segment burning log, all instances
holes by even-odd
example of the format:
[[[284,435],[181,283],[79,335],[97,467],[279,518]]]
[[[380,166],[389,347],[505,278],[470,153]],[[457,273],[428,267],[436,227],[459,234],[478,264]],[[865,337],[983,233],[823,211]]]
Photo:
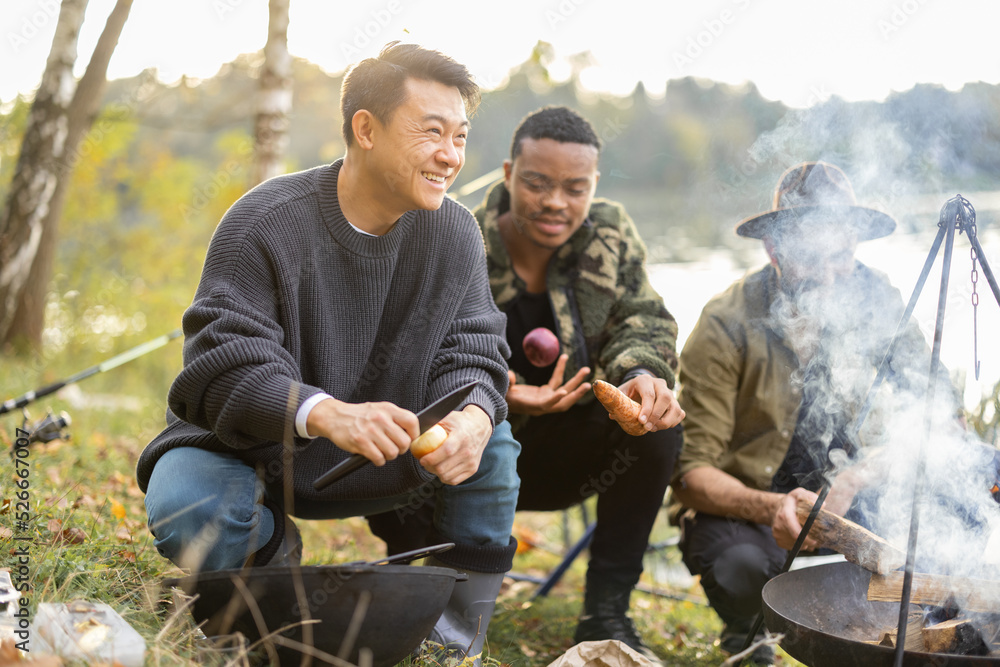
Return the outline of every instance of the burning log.
[[[924,627],[921,632],[922,638],[927,651],[937,653],[950,653],[968,655],[985,655],[989,653],[989,649],[979,629],[969,619],[955,618],[937,624]]]
[[[821,545],[843,554],[847,560],[879,575],[883,575],[904,565],[906,557],[902,551],[877,535],[857,524],[821,508],[810,531],[810,536]],[[800,499],[797,505],[797,515],[800,523],[804,524],[812,508],[812,502]]]
[[[904,649],[908,651],[925,651],[925,643],[922,633],[924,625],[924,617],[922,612],[918,609],[915,611],[911,610],[908,615]],[[898,628],[894,627],[883,632],[879,645],[895,648],[897,641]]]
[[[996,601],[1000,599],[1000,581],[920,573],[913,573],[910,601],[916,604],[938,605],[952,597],[963,612],[983,612],[996,613]],[[901,601],[904,572],[892,572],[887,574],[872,574],[868,590],[868,601]]]

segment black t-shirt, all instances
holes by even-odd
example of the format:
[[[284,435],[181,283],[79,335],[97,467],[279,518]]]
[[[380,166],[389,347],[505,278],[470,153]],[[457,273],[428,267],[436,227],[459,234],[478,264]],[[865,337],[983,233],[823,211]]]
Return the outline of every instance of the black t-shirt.
[[[787,493],[798,486],[817,493],[822,486],[824,477],[828,472],[830,450],[839,448],[847,452],[854,452],[848,437],[846,419],[842,413],[827,411],[821,403],[829,402],[825,395],[832,383],[831,372],[828,366],[815,362],[807,368],[803,382],[802,399],[799,411],[799,417],[784,460],[772,479],[772,492]]]
[[[509,364],[511,368],[524,377],[528,385],[540,386],[548,383],[551,378],[556,362],[542,369],[530,363],[524,352],[522,342],[525,335],[537,327],[545,327],[556,333],[555,319],[547,293],[535,293],[523,292],[510,303],[506,310],[507,319],[506,336],[512,352]]]

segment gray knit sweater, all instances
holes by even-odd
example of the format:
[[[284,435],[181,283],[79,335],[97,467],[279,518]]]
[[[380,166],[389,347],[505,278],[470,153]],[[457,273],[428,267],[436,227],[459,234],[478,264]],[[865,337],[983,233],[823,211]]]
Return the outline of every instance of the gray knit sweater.
[[[506,417],[507,349],[504,316],[494,305],[487,279],[483,239],[473,218],[466,208],[447,198],[439,211],[410,211],[384,236],[369,237],[353,229],[340,210],[337,194],[339,162],[267,181],[242,197],[224,216],[210,243],[199,287],[184,317],[184,366],[168,393],[167,427],[142,451],[136,471],[140,487],[145,490],[156,460],[171,447],[190,446],[231,453],[252,465],[262,463],[269,483],[282,479],[282,439],[292,432],[295,412],[308,397],[322,391],[347,402],[388,401],[415,412],[468,380],[480,382],[466,401],[484,408],[496,424]],[[409,453],[381,467],[367,466],[321,492],[313,490],[312,481],[348,455],[325,438],[295,439],[293,474],[296,497],[309,500],[380,498],[407,492],[432,478]]]

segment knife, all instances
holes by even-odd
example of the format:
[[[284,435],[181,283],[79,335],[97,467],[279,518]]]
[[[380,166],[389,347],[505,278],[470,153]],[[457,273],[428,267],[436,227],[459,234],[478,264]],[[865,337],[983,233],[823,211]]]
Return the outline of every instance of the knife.
[[[422,434],[444,418],[466,398],[478,382],[472,381],[455,389],[417,413],[420,434]],[[313,482],[314,489],[318,491],[325,488],[367,464],[371,461],[360,454],[355,453],[329,470]]]

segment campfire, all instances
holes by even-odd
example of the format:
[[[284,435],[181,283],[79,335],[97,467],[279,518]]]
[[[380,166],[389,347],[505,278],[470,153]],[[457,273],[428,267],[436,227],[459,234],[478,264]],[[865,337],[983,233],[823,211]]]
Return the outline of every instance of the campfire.
[[[821,508],[808,534],[821,545],[842,553],[849,562],[804,568],[779,575],[764,587],[764,609],[768,629],[785,634],[782,646],[794,657],[814,667],[842,667],[846,665],[891,665],[897,642],[899,606],[902,598],[905,552],[862,526]],[[1000,580],[972,578],[915,572],[912,579],[904,644],[907,665],[961,666],[1000,665]],[[802,524],[811,510],[810,502],[801,502],[796,509]]]
[[[904,643],[904,650],[938,653],[1000,657],[1000,610],[995,605],[1000,596],[1000,581],[938,575],[914,573],[910,597],[911,602]],[[884,575],[872,575],[868,590],[868,600],[898,602],[902,600],[903,572],[892,572]],[[883,646],[896,647],[897,626],[883,632],[875,642]]]

